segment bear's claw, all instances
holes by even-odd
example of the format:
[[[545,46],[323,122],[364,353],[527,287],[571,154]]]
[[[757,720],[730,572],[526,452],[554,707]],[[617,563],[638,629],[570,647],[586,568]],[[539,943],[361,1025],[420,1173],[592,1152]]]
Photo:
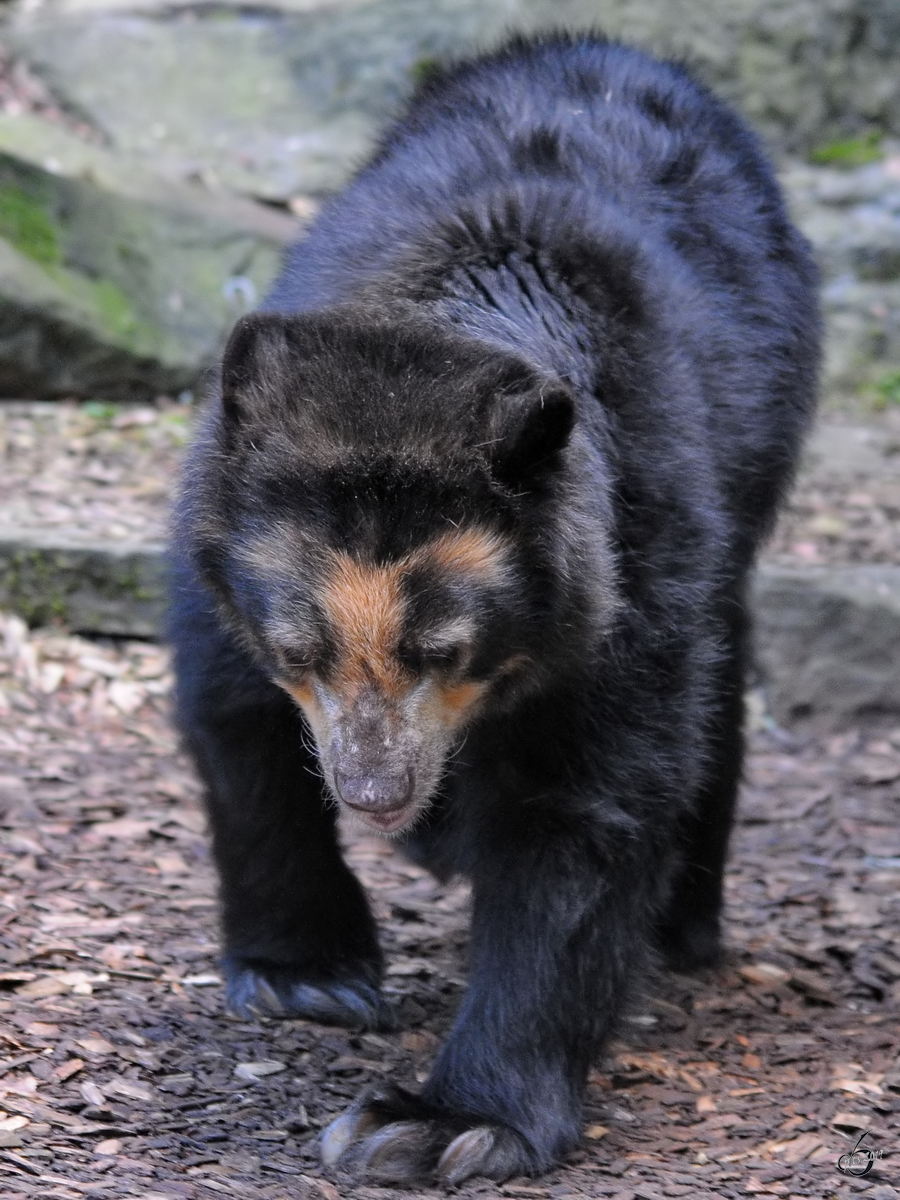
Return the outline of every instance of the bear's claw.
[[[310,983],[298,978],[293,978],[284,970],[268,972],[249,966],[227,971],[226,1006],[234,1015],[249,1019],[261,1016],[279,1018],[304,1018],[322,1023],[369,1029],[391,1029],[395,1023],[391,1009],[376,987],[362,980]]]
[[[514,1131],[498,1125],[478,1124],[471,1120],[450,1114],[442,1116],[413,1096],[389,1086],[365,1093],[323,1131],[320,1140],[320,1153],[325,1167],[338,1167],[377,1184],[403,1184],[433,1179],[447,1186],[457,1186],[472,1176],[483,1176],[498,1180],[532,1172],[535,1166],[524,1142]]]

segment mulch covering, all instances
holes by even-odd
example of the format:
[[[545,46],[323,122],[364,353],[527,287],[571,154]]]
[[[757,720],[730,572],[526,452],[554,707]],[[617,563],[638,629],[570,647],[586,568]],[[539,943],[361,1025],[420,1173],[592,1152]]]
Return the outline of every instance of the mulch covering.
[[[64,532],[67,537],[102,543],[133,541],[160,541],[165,537],[168,508],[182,450],[188,438],[189,408],[166,400],[159,407],[9,401],[0,403],[0,526],[17,531]]]
[[[401,1020],[396,1034],[360,1034],[301,1021],[248,1023],[222,1014],[213,875],[196,782],[176,745],[166,714],[170,681],[164,652],[146,643],[111,645],[27,631],[17,618],[3,618],[0,682],[0,865],[0,1196],[108,1197],[381,1198],[411,1194],[321,1176],[314,1143],[318,1132],[365,1084],[385,1077],[416,1086],[451,1022],[465,982],[467,889],[437,884],[379,840],[351,835],[348,850],[380,914],[389,964],[387,983]],[[777,729],[753,705],[752,755],[728,884],[728,963],[703,978],[662,977],[639,1000],[589,1083],[584,1144],[568,1164],[544,1179],[469,1183],[459,1194],[546,1197],[846,1196],[867,1188],[873,1200],[897,1195],[894,1151],[900,1143],[900,1036],[895,1013],[900,995],[900,729],[864,729],[798,740]],[[867,1146],[884,1154],[865,1178],[847,1179],[835,1165],[865,1129]]]
[[[764,552],[765,559],[789,566],[861,564],[865,563],[900,564],[900,408],[895,406],[870,418],[868,428],[863,424],[855,425],[833,414],[823,413],[819,421],[836,437],[845,437],[850,444],[861,433],[874,435],[873,439],[881,448],[881,454],[868,461],[865,468],[848,469],[848,464],[807,456],[774,533]]]

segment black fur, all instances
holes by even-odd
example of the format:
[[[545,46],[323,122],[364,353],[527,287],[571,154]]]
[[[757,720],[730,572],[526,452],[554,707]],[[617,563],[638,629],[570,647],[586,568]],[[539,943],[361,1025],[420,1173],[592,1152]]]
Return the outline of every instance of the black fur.
[[[372,1025],[390,1019],[378,990],[382,961],[365,898],[336,848],[332,813],[300,715],[273,678],[308,671],[327,679],[335,658],[315,598],[324,547],[388,564],[449,529],[478,524],[508,546],[511,566],[500,584],[460,587],[425,569],[403,576],[410,672],[441,671],[415,641],[442,614],[463,612],[478,630],[466,676],[490,687],[425,816],[404,837],[409,850],[441,872],[463,872],[474,884],[470,989],[420,1098],[394,1090],[361,1100],[325,1137],[324,1155],[385,1180],[544,1171],[579,1142],[581,1087],[651,944],[682,968],[713,961],[718,950],[722,871],[741,763],[747,572],[787,484],[814,401],[819,335],[814,269],[756,141],[739,119],[680,69],[592,36],[522,41],[428,81],[370,162],[293,249],[262,313],[239,325],[186,475],[178,525],[173,619],[180,725],[208,787],[222,895],[232,1007]]]

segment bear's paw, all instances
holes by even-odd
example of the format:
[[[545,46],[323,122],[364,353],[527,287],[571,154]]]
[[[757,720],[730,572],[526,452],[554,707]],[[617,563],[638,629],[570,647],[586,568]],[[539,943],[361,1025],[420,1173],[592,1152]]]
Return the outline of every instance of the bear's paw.
[[[523,1138],[505,1126],[438,1111],[415,1096],[390,1085],[365,1092],[322,1132],[319,1151],[325,1167],[342,1169],[376,1184],[401,1184],[432,1180],[454,1188],[475,1175],[502,1181],[516,1175],[534,1173],[535,1162]]]
[[[365,980],[343,980],[310,982],[299,975],[283,968],[269,970],[259,967],[241,966],[226,968],[226,1007],[232,1014],[247,1019],[263,1016],[271,1018],[300,1018],[359,1029],[391,1029],[396,1025],[391,1009],[377,988]]]

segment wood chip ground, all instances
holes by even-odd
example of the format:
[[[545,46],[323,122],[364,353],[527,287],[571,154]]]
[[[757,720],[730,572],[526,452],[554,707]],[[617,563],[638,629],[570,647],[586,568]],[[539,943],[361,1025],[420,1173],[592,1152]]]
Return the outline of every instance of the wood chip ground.
[[[379,840],[356,838],[347,847],[381,918],[389,964],[387,984],[402,1025],[396,1034],[358,1034],[301,1021],[248,1023],[222,1014],[214,879],[196,781],[177,748],[167,714],[170,677],[164,652],[149,643],[108,644],[28,631],[15,617],[2,620],[0,777],[0,1196],[14,1198],[213,1197],[327,1200],[410,1195],[321,1177],[315,1147],[316,1134],[366,1083],[386,1077],[416,1085],[450,1025],[465,982],[467,889],[437,884]],[[900,729],[858,729],[825,738],[794,739],[758,717],[728,884],[728,963],[701,978],[660,977],[639,1001],[589,1083],[584,1144],[567,1165],[540,1181],[472,1182],[459,1195],[542,1197],[847,1196],[868,1188],[874,1200],[893,1196],[898,1174],[892,1152],[900,1141],[900,1032],[896,1023],[900,985]],[[865,1129],[868,1145],[884,1154],[865,1179],[845,1180],[835,1164]]]

